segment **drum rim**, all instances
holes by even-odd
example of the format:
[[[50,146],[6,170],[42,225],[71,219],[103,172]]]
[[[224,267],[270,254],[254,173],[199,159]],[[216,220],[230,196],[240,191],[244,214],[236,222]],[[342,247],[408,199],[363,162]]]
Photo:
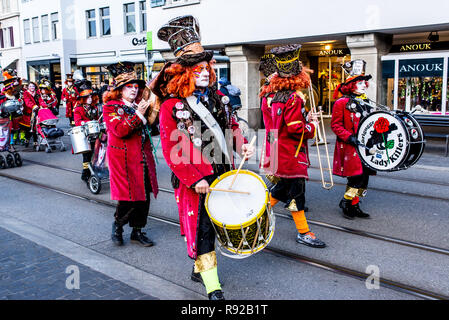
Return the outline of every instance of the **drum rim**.
[[[356,151],[359,157],[362,164],[375,171],[388,172],[401,170],[400,168],[404,163],[407,159],[406,155],[404,158],[395,168],[384,170],[379,169],[375,168],[365,161],[365,159],[360,155],[360,151],[358,150],[362,147],[355,147]],[[364,123],[368,117],[374,114],[382,113],[383,114],[389,114],[389,115],[394,117],[395,118],[399,117],[397,113],[393,111],[378,110],[378,111],[371,112],[370,114],[360,121],[357,129],[356,136],[358,138],[360,130],[362,123]],[[407,128],[404,124],[402,119],[401,118],[399,122],[400,122],[403,128],[406,133],[408,139],[406,142],[406,150],[407,150],[405,154],[408,155],[410,150],[410,134]]]
[[[253,224],[256,220],[260,218],[267,209],[269,193],[268,189],[265,183],[261,177],[255,173],[251,171],[247,170],[240,170],[239,174],[243,173],[251,175],[257,178],[262,184],[265,188],[265,203],[260,212],[250,220],[242,224],[235,225],[231,225],[227,224],[225,225],[214,218],[209,211],[208,207],[208,203],[209,199],[211,193],[208,193],[205,200],[205,207],[208,215],[212,222],[218,226],[227,228],[232,230],[239,229],[242,227],[244,228],[248,226]],[[212,182],[209,188],[213,188],[220,180],[229,176],[233,173],[237,172],[237,170],[231,170],[221,175]]]

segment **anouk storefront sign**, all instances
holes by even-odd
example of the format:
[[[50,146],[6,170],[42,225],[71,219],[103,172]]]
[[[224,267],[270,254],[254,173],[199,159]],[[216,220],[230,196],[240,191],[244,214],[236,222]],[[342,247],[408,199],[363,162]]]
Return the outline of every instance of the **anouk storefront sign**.
[[[443,72],[443,58],[435,58],[431,59],[415,59],[399,60],[399,77],[420,77],[427,76],[425,77],[434,76],[442,76]]]

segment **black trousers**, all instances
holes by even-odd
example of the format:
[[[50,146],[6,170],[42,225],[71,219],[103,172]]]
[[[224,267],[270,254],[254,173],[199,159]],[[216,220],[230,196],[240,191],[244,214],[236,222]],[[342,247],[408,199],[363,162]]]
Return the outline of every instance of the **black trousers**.
[[[347,186],[358,189],[367,189],[370,175],[376,174],[374,173],[376,172],[364,166],[363,167],[363,171],[361,175],[354,176],[350,177],[347,177],[348,183],[347,181]]]
[[[298,211],[304,210],[305,206],[305,178],[280,178],[280,181],[272,187],[270,191],[273,198],[285,203],[287,207],[294,198]]]
[[[147,201],[119,201],[116,208],[115,215],[115,221],[119,226],[123,226],[129,223],[129,226],[133,228],[142,228],[146,225],[149,212],[150,202],[149,197]]]
[[[197,256],[211,252],[215,250],[215,231],[213,226],[208,215],[204,204],[205,202],[205,196],[201,194],[200,199],[201,204],[199,214],[199,220],[197,232]]]

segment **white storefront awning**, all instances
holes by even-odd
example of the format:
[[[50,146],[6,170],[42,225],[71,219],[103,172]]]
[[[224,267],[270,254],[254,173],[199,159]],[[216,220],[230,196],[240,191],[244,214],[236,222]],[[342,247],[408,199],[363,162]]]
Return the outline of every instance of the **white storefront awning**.
[[[136,63],[144,63],[145,61],[145,56],[143,55],[136,56],[136,55],[129,56],[115,57],[89,57],[77,58],[77,65],[80,66],[94,66],[107,65],[120,62],[121,61],[128,61]]]

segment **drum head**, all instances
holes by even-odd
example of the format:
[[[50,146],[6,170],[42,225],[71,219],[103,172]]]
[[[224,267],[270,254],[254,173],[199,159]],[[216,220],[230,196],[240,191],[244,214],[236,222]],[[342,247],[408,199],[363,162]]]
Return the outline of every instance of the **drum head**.
[[[361,160],[367,167],[377,171],[392,171],[399,170],[400,166],[405,160],[408,154],[409,144],[409,133],[400,117],[390,112],[382,111],[378,111],[370,114],[360,122],[357,134],[357,139],[364,145],[359,145],[357,150]]]
[[[245,194],[217,191],[213,191],[207,195],[205,205],[209,215],[216,224],[221,226],[225,224],[228,229],[240,229],[240,225],[247,226],[257,219],[265,211],[268,198],[268,191],[266,186],[261,177],[254,173],[246,170],[240,170],[239,174],[236,179],[231,190],[250,192],[250,194]],[[234,177],[236,170],[225,173],[211,184],[211,188],[228,189]]]

